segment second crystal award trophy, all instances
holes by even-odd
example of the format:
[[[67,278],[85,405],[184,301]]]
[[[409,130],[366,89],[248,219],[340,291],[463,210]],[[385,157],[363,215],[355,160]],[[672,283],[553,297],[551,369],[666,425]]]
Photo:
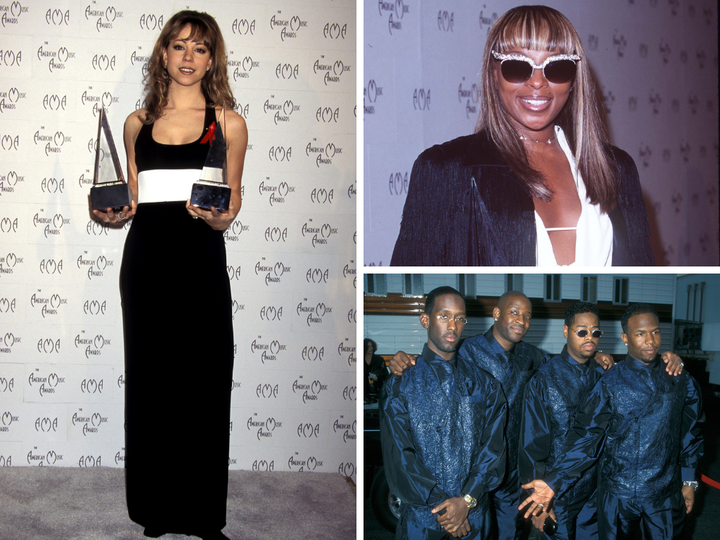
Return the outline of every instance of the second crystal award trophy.
[[[92,209],[104,212],[110,207],[116,212],[120,211],[124,206],[129,206],[132,197],[130,189],[124,178],[118,155],[104,109],[100,110],[96,155],[93,182],[90,193]]]
[[[206,160],[199,180],[193,184],[191,193],[190,204],[209,211],[213,207],[220,211],[227,211],[229,208],[231,189],[225,181],[226,151],[226,143],[219,123],[215,121],[214,138],[210,144]]]

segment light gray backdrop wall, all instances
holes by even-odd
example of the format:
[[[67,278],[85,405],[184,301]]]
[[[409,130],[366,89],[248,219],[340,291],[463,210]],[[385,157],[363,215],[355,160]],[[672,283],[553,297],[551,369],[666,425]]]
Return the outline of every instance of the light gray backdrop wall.
[[[509,8],[523,4],[546,4],[564,13],[576,27],[586,49],[589,63],[599,79],[614,144],[627,151],[637,164],[653,232],[653,249],[658,264],[683,265],[717,265],[719,261],[718,202],[718,82],[717,2],[713,0],[592,0],[500,1],[397,0],[364,2],[364,82],[364,265],[388,265],[397,235],[412,164],[419,153],[427,147],[473,132],[478,113],[477,92],[479,65],[490,26]]]
[[[188,7],[214,14],[226,40],[232,88],[249,128],[241,213],[225,234],[232,290],[236,349],[232,409],[230,468],[263,470],[339,472],[355,476],[355,243],[356,9],[354,0],[255,0],[250,2],[109,0],[0,0],[0,465],[123,466],[123,339],[118,278],[126,229],[109,229],[90,219],[87,198],[92,177],[99,108],[104,105],[124,162],[122,127],[126,116],[142,105],[142,76],[161,26],[177,11]],[[187,283],[188,309],[197,308],[196,283]],[[157,448],[159,466],[173,447]],[[172,336],[176,339],[200,339],[204,336]],[[172,274],[172,266],[152,271]]]

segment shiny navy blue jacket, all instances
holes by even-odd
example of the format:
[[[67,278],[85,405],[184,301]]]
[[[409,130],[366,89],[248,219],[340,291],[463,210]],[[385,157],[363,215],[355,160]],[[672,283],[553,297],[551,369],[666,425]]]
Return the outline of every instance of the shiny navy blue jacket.
[[[565,456],[556,465],[556,469],[545,477],[545,481],[559,495],[568,490],[581,474],[598,461],[598,489],[632,503],[658,505],[682,488],[681,480],[694,480],[697,464],[702,452],[703,444],[699,424],[704,421],[700,391],[696,381],[685,371],[676,377],[668,374],[659,355],[648,365],[629,356],[604,375],[594,388],[568,434],[564,448]]]
[[[392,492],[402,500],[402,525],[413,531],[425,531],[421,537],[427,538],[428,531],[443,532],[431,508],[446,499],[468,494],[478,500],[478,505],[468,516],[472,529],[480,529],[487,518],[489,502],[485,494],[499,485],[505,469],[505,450],[504,431],[506,407],[504,396],[497,382],[475,364],[456,357],[447,361],[438,356],[426,345],[416,363],[400,377],[390,377],[384,385],[380,402],[380,423],[383,458],[387,480]],[[407,538],[399,528],[398,538]]]
[[[426,149],[414,162],[399,234],[390,264],[411,266],[535,266],[537,237],[533,199],[520,179],[500,157],[496,148],[484,131]],[[649,241],[649,225],[636,166],[628,153],[614,147],[609,147],[619,169],[618,182],[618,205],[609,215],[613,228],[613,266],[654,265],[654,260]]]
[[[493,376],[500,383],[507,402],[508,416],[505,433],[508,447],[507,464],[507,473],[499,491],[508,494],[513,499],[519,495],[519,487],[517,466],[524,392],[526,384],[548,357],[545,353],[533,345],[523,342],[516,343],[511,350],[501,353],[496,352],[492,345],[495,340],[493,334],[493,326],[483,335],[479,335],[465,340],[459,352],[459,357],[471,360]]]
[[[519,449],[519,475],[521,484],[527,483],[534,479],[543,479],[554,470],[557,463],[561,457],[566,436],[572,426],[576,413],[586,402],[594,386],[603,376],[604,370],[593,358],[581,364],[569,354],[566,345],[560,355],[554,357],[540,368],[528,384],[526,388]],[[596,468],[586,472],[564,497],[570,501],[586,500],[596,489]]]

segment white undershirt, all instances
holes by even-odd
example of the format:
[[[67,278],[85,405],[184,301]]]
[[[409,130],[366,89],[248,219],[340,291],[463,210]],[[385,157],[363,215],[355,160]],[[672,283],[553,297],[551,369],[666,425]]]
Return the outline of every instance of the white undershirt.
[[[559,126],[555,126],[558,142],[568,160],[582,206],[581,214],[577,222],[576,235],[575,260],[570,266],[612,266],[613,230],[609,216],[601,212],[600,206],[591,204],[587,197],[585,184],[577,169],[576,162],[563,131]],[[539,214],[535,210],[535,218],[537,237],[537,251],[536,255],[537,266],[558,266],[548,232]],[[561,230],[573,230],[573,228],[561,228]]]

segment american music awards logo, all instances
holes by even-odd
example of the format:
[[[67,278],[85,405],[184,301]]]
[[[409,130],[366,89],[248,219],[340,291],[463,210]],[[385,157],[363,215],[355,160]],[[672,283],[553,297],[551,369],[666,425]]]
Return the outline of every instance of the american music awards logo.
[[[259,194],[262,196],[267,196],[270,206],[274,206],[276,204],[282,204],[286,202],[288,195],[296,192],[296,187],[290,185],[286,182],[282,181],[274,185],[270,183],[270,178],[266,176],[265,180],[260,183],[258,187]]]
[[[246,56],[238,60],[230,59],[227,61],[229,73],[235,82],[239,79],[249,79],[253,70],[257,73],[261,66],[261,62],[255,59],[251,56]]]
[[[17,171],[10,171],[4,175],[0,175],[0,196],[1,196],[7,193],[13,193],[18,183],[22,183],[25,182],[25,176],[17,173]],[[8,232],[7,223],[4,228],[0,222],[0,231],[4,232]],[[14,220],[15,224],[15,228],[17,228],[17,218]],[[10,218],[2,218],[3,223]]]
[[[303,472],[310,472],[315,470],[319,467],[323,467],[323,461],[317,460],[314,456],[310,456],[305,459],[301,459],[299,456],[299,452],[295,452],[288,460],[288,469],[292,471]]]
[[[388,29],[390,34],[392,35],[394,31],[402,30],[402,23],[401,21],[406,13],[409,13],[409,5],[406,5],[406,0],[396,0],[394,1],[378,0],[378,9],[380,17],[384,16],[384,12],[389,12],[388,23]]]
[[[7,393],[12,393],[15,388],[15,379],[13,378],[8,379],[4,377],[0,377],[0,394]]]
[[[64,45],[55,50],[49,47],[49,42],[45,42],[37,49],[37,57],[39,61],[47,61],[48,69],[50,73],[61,71],[66,69],[69,61],[76,59],[76,53],[68,50]]]
[[[94,356],[101,356],[103,348],[111,346],[111,340],[106,338],[99,334],[91,338],[87,337],[84,337],[84,330],[81,334],[76,335],[74,342],[76,349],[84,349],[85,358],[88,359]]]
[[[260,352],[260,359],[263,364],[267,361],[276,361],[280,353],[287,350],[287,345],[281,343],[277,340],[267,341],[269,340],[263,340],[260,335],[258,338],[253,340],[250,346],[252,354]]]
[[[352,75],[342,76],[351,71],[351,66],[339,60],[332,61],[326,60],[324,55],[321,55],[319,59],[317,59],[313,65],[313,71],[316,75],[321,72],[325,86],[341,82],[342,79],[353,76]]]
[[[8,411],[4,411],[0,418],[0,432],[10,432],[10,429],[13,424],[16,424],[20,421],[19,416],[14,415]]]
[[[85,10],[84,15],[86,20],[90,20],[95,19],[95,27],[98,33],[104,30],[113,30],[113,23],[118,19],[123,18],[124,13],[119,11],[113,6],[109,6],[103,10],[101,9],[93,9],[93,6],[88,5]]]
[[[273,94],[264,102],[263,109],[265,114],[271,114],[275,125],[279,123],[289,123],[293,113],[300,111],[300,105],[296,104],[291,100],[287,100],[277,99]]]
[[[470,84],[465,81],[465,77],[463,76],[458,88],[458,99],[460,104],[462,105],[464,100],[464,106],[467,119],[468,118],[473,118],[477,116],[478,112],[478,100],[479,102],[478,86],[476,83]]]
[[[29,7],[25,7],[19,1],[15,0],[10,3],[10,5],[4,4],[0,4],[0,13],[3,13],[0,17],[0,23],[4,29],[9,25],[15,25],[19,23],[19,18],[21,14],[29,12]]]
[[[0,353],[7,354],[12,353],[12,348],[15,344],[23,342],[20,336],[17,336],[11,332],[8,332],[3,335],[0,335]],[[10,387],[11,392],[13,384],[11,382]]]
[[[0,257],[0,277],[4,274],[13,274],[16,269],[20,270],[17,265],[24,264],[24,257],[19,257],[13,252],[11,252],[4,256],[5,257]],[[2,226],[4,219],[0,223],[0,228]]]
[[[276,429],[282,428],[282,422],[277,421],[274,417],[269,417],[264,420],[259,420],[257,417],[257,413],[253,413],[253,415],[247,419],[246,425],[249,432],[255,430],[257,440],[267,439],[271,438]]]
[[[72,138],[61,131],[58,131],[52,134],[41,133],[38,129],[34,135],[33,139],[36,146],[42,146],[46,156],[50,156],[52,154],[61,154],[64,146],[68,144],[72,143]]]
[[[338,355],[347,359],[347,364],[351,367],[356,364],[356,356],[355,358],[356,346],[349,346],[349,338],[345,338],[345,340],[339,343],[338,348]]]
[[[309,303],[306,298],[296,306],[296,314],[300,317],[305,317],[307,325],[310,327],[314,324],[323,324],[323,318],[332,313],[333,308],[327,305],[323,302],[319,302],[316,304]]]
[[[63,455],[57,454],[54,450],[50,450],[45,453],[40,452],[36,446],[33,449],[29,451],[26,457],[27,464],[31,466],[49,466],[56,465],[58,461],[63,461]]]
[[[55,394],[59,386],[60,385],[64,385],[66,382],[64,377],[60,377],[57,373],[51,373],[46,376],[39,375],[39,369],[36,368],[36,373],[31,373],[28,379],[28,385],[32,388],[37,388],[40,396],[42,397],[48,394]]]
[[[375,105],[378,97],[383,95],[383,87],[378,86],[376,81],[374,79],[370,79],[365,87],[363,92],[364,104],[364,114],[375,114]]]
[[[338,147],[332,141],[324,145],[318,144],[317,139],[313,138],[312,142],[307,143],[305,147],[305,155],[309,157],[315,156],[315,166],[319,168],[326,165],[332,165],[332,161],[335,156],[342,154],[343,149]]]
[[[323,384],[317,379],[309,383],[299,380],[304,377],[301,376],[293,382],[292,388],[293,394],[300,393],[304,404],[310,401],[317,401],[320,394],[328,390],[328,384]]]
[[[223,234],[223,236],[226,242],[237,242],[240,240],[242,233],[249,231],[250,225],[244,225],[240,219],[235,219],[231,224],[225,231]]]
[[[113,267],[116,261],[107,259],[103,254],[93,259],[88,257],[88,253],[85,251],[82,255],[78,256],[76,262],[78,269],[87,268],[87,276],[89,280],[96,278],[103,277],[105,270],[109,267]]]
[[[310,237],[313,248],[317,247],[319,245],[327,245],[330,238],[338,234],[338,228],[332,227],[329,223],[325,223],[317,227],[310,218],[302,227],[301,232],[303,237]]]
[[[357,439],[356,431],[356,420],[354,420],[350,423],[346,421],[342,415],[333,423],[333,432],[342,434],[343,443],[353,442]]]
[[[39,291],[33,294],[30,299],[30,304],[32,308],[39,306],[43,318],[50,316],[56,316],[60,307],[68,304],[68,298],[62,298],[57,294],[48,295],[46,294],[42,295],[42,291]]]
[[[346,280],[348,277],[352,277],[352,283],[354,288],[356,288],[357,282],[357,275],[356,268],[350,265],[354,264],[354,260],[352,260],[347,264],[343,268],[343,276]]]
[[[94,94],[86,90],[81,95],[81,102],[83,106],[90,104],[92,105],[93,116],[97,117],[102,109],[107,111],[112,105],[120,102],[120,98],[112,95],[112,93],[106,92]],[[94,154],[97,149],[97,142],[95,141],[88,149]]]
[[[296,39],[301,29],[307,28],[308,24],[307,20],[303,21],[296,15],[291,16],[283,15],[279,9],[277,13],[273,15],[270,20],[270,28],[275,31],[279,29],[281,42],[287,39]]]
[[[73,426],[81,426],[83,436],[86,437],[90,434],[99,434],[100,426],[108,422],[108,417],[102,417],[98,412],[88,415],[82,415],[82,409],[80,409],[80,413],[76,412],[73,415],[71,421]]]
[[[27,94],[17,89],[15,86],[6,91],[0,91],[0,114],[4,113],[7,110],[16,110],[20,100],[23,100],[27,98]]]

